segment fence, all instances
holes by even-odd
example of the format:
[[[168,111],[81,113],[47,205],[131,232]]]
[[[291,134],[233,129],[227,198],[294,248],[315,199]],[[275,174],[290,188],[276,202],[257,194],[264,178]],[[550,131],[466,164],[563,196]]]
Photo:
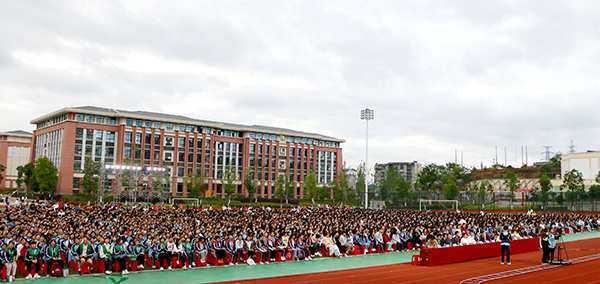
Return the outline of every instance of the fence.
[[[600,206],[598,202],[600,198],[589,194],[589,192],[574,193],[568,192],[550,192],[544,195],[539,192],[535,193],[520,192],[516,193],[511,197],[511,193],[506,191],[486,192],[484,195],[477,192],[466,192],[464,191],[459,193],[457,199],[463,209],[476,210],[482,209],[487,210],[525,210],[530,209],[557,212],[600,212]],[[419,199],[433,199],[438,200],[451,199],[445,197],[443,193],[425,193],[421,192],[391,193],[369,192],[369,205],[384,203],[386,209],[407,209],[418,210],[419,204]],[[450,204],[432,204],[426,206],[428,210],[447,210],[452,209]],[[356,200],[354,205],[358,207],[364,206],[364,192],[357,192]]]

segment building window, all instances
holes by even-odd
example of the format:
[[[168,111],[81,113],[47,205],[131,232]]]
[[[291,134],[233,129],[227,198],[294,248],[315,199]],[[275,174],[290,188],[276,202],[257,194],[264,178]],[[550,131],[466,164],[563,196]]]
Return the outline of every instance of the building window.
[[[202,140],[201,139],[197,139],[197,144],[196,142],[197,146],[197,149],[201,149],[202,147]]]
[[[226,130],[225,132],[225,136],[230,137],[231,137],[231,131],[230,130]]]
[[[188,131],[192,133],[193,131],[194,133],[194,126],[190,125],[189,127],[188,125]]]
[[[251,132],[250,134],[250,138],[253,139],[257,138],[256,137],[256,133],[255,132]]]
[[[125,143],[131,143],[132,141],[132,133],[130,132],[126,132],[125,135]]]
[[[172,153],[165,153],[165,161],[172,161]]]
[[[79,180],[81,179],[77,178],[73,178],[73,190],[79,190]]]
[[[276,139],[276,135],[272,134],[270,137],[271,140],[275,141]]]
[[[110,147],[107,147],[105,151],[105,158],[110,158],[114,157],[114,148]]]
[[[74,162],[74,166],[73,170],[76,172],[81,172],[81,161],[77,160],[75,161]]]
[[[103,137],[103,131],[99,130],[98,130],[96,132],[96,140],[98,141],[102,141]]]
[[[115,140],[115,132],[113,131],[107,131],[106,140],[108,142],[114,142]]]
[[[142,127],[143,123],[143,120],[137,119],[136,120],[136,126],[138,127]]]
[[[165,140],[165,146],[173,146],[173,137],[166,137]]]
[[[107,117],[107,124],[114,125],[116,125],[116,119],[112,117]]]
[[[179,152],[178,155],[178,161],[176,162],[184,162],[185,157],[185,153],[183,152]]]
[[[217,147],[218,151],[223,151],[223,142],[217,142],[216,145],[217,143]]]
[[[291,143],[295,143],[295,137],[290,137],[290,141]]]
[[[261,154],[263,153],[263,145],[258,145],[258,153]]]
[[[127,147],[125,148],[124,149],[124,158],[131,158],[131,148]]]
[[[185,138],[181,137],[180,136],[178,146],[180,147],[184,147],[185,145]]]
[[[262,139],[263,138],[263,134],[261,133],[257,133],[257,139]]]
[[[255,144],[250,144],[250,151],[249,149],[250,153],[255,153]]]
[[[194,140],[193,138],[189,138],[188,141],[188,146],[191,150],[194,146]]]
[[[280,152],[279,155],[281,156],[285,156],[286,154],[286,149],[284,148],[280,148]]]
[[[141,144],[141,137],[142,133],[136,133],[135,138],[136,136],[135,141],[136,144]]]
[[[99,123],[104,123],[104,117],[102,116],[96,116],[96,122]]]
[[[145,127],[150,128],[152,127],[152,121],[146,120],[145,123]]]
[[[230,143],[225,143],[225,151],[228,152],[231,150],[230,145],[232,144]]]
[[[82,154],[82,145],[76,144],[75,147],[75,155],[77,156],[81,156]]]
[[[83,139],[83,129],[79,128],[77,128],[76,131],[76,139]]]
[[[290,156],[292,156],[292,158],[295,154],[295,148],[290,148]]]
[[[209,127],[205,127],[204,129],[204,133],[207,134],[211,134],[212,129]]]
[[[145,134],[145,144],[149,145],[151,142],[151,136],[152,138],[151,134]]]
[[[83,114],[76,114],[76,121],[84,121],[85,119],[85,115]]]
[[[157,121],[155,121],[154,124],[154,128],[159,129],[161,128],[161,122]]]
[[[95,156],[97,157],[101,157],[102,155],[102,146],[96,146],[95,151]]]
[[[166,130],[171,131],[173,130],[173,123],[167,123],[166,126]]]
[[[270,140],[270,138],[269,134],[264,134],[264,140]]]
[[[133,119],[131,118],[127,118],[126,121],[126,126],[133,126]]]
[[[177,172],[177,176],[179,177],[183,177],[184,175],[184,167],[178,167]]]
[[[155,145],[160,145],[160,135],[155,135],[154,142]]]
[[[217,135],[219,136],[223,136],[223,130],[222,129],[218,129],[217,131]]]
[[[144,159],[148,160],[150,159],[151,151],[147,149],[144,151]]]
[[[180,124],[180,128],[179,131],[181,132],[185,132],[186,128],[186,125],[184,124]]]
[[[177,182],[177,193],[178,195],[182,195],[183,193],[183,183],[179,182],[178,184]]]

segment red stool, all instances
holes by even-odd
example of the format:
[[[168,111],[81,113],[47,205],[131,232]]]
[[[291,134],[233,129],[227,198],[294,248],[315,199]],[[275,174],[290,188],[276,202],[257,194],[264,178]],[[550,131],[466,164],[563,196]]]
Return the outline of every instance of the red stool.
[[[141,270],[142,270],[142,269],[138,267],[139,263],[138,261],[133,261],[135,262],[128,261],[129,266],[128,271],[137,272],[135,271]]]
[[[50,271],[49,272],[45,272],[48,273],[53,277],[61,277],[63,276],[62,271],[60,264],[55,262],[55,264],[54,262],[50,268],[49,267]],[[56,272],[57,271],[59,272]]]
[[[412,265],[422,265],[422,260],[420,256],[421,255],[413,255],[412,258]]]
[[[145,257],[145,265],[149,267],[151,267],[153,264],[153,260],[150,256],[146,254]]]
[[[4,281],[6,281],[7,277],[7,273],[6,266],[3,266],[1,275],[1,279]]]
[[[85,262],[82,267],[81,270],[81,275],[90,274],[91,274],[91,268],[89,264],[90,263]]]
[[[104,261],[100,260],[98,260],[98,264],[96,269],[95,267],[95,271],[99,271],[100,273],[104,273],[106,271],[106,267],[105,266]]]
[[[174,269],[178,268],[182,268],[182,264],[179,258],[180,257],[174,256],[173,256],[171,260],[171,267]]]

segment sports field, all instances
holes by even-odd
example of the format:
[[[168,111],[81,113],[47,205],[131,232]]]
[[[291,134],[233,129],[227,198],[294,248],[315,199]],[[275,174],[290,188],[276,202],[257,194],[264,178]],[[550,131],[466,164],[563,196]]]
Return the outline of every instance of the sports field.
[[[428,267],[414,266],[410,264],[411,257],[416,251],[358,256],[340,259],[324,258],[308,262],[302,261],[251,266],[245,265],[193,269],[185,271],[150,271],[130,274],[124,277],[117,275],[108,276],[102,275],[82,276],[73,276],[68,278],[44,279],[32,281],[39,284],[54,283],[161,283],[207,283],[228,281],[234,283],[383,283],[459,283],[470,278],[516,270],[540,267],[546,270],[499,279],[488,283],[563,283],[567,278],[569,284],[582,283],[600,283],[600,259],[586,261],[566,266],[540,266],[541,252],[537,252],[513,255],[511,266],[499,264],[497,257],[447,265]],[[564,235],[569,257],[574,260],[587,256],[600,255],[600,232]],[[480,280],[464,282],[466,283],[479,283]]]

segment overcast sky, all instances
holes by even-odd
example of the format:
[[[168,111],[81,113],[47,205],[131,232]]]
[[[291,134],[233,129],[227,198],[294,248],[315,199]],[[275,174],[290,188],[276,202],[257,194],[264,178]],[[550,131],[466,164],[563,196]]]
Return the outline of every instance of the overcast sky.
[[[245,124],[259,124],[319,133],[345,139],[343,155],[348,166],[356,166],[365,156],[365,122],[360,120],[360,109],[375,109],[375,119],[369,123],[369,163],[395,161],[418,161],[424,164],[454,162],[455,149],[463,153],[465,166],[491,165],[495,156],[494,147],[498,145],[500,162],[504,163],[504,147],[508,147],[508,164],[521,166],[521,146],[528,145],[530,163],[541,160],[544,145],[551,145],[553,151],[566,152],[572,138],[579,151],[599,150],[600,116],[600,2],[596,1],[188,1],[49,1],[6,1],[0,3],[0,131],[19,129],[32,131],[31,119],[67,106],[92,105],[130,110],[144,110],[184,115],[195,118]]]

